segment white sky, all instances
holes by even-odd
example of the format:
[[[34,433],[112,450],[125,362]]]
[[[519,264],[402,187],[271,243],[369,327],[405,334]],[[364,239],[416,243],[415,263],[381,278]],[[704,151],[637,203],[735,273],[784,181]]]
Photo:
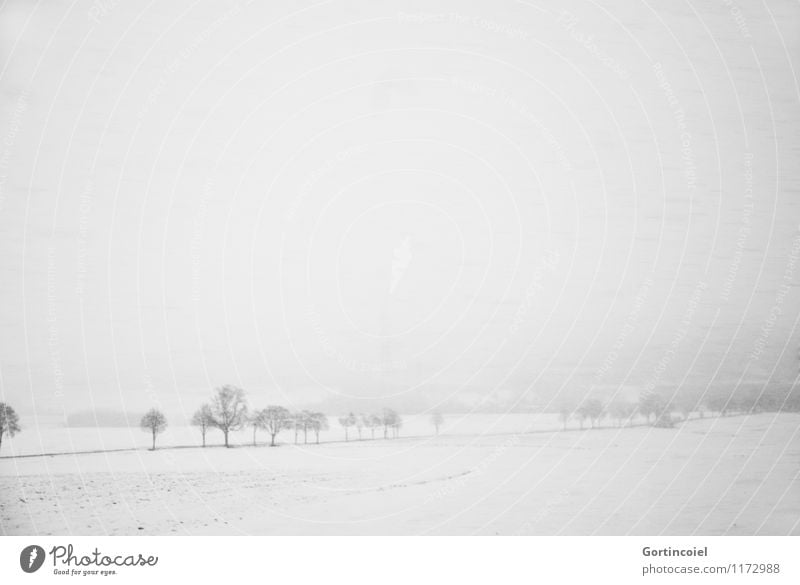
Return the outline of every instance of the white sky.
[[[753,6],[705,0],[659,7],[615,0],[602,9],[590,3],[565,3],[565,15],[542,2],[379,2],[366,1],[237,3],[206,2],[9,2],[0,7],[0,397],[27,412],[56,412],[91,407],[193,409],[215,384],[243,385],[258,403],[279,402],[292,406],[341,394],[421,407],[444,400],[545,403],[556,393],[685,384],[697,389],[745,380],[791,382],[796,374],[800,256],[798,63],[800,7],[789,0]]]

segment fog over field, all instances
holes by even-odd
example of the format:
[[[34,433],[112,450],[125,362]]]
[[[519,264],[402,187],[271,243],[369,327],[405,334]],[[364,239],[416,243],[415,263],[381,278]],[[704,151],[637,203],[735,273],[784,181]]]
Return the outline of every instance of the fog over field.
[[[13,408],[20,431],[0,421],[0,533],[653,533],[798,534],[800,247],[800,83],[800,6],[790,0],[753,4],[724,0],[672,3],[415,0],[94,2],[10,2],[0,8],[0,403]],[[243,389],[248,413],[229,428],[232,449],[223,448],[221,408],[199,415],[225,385]],[[226,484],[244,490],[242,502],[223,502]],[[240,506],[263,496],[256,515],[247,516]],[[202,449],[200,429],[208,422],[208,448]],[[87,517],[88,500],[105,512]]]

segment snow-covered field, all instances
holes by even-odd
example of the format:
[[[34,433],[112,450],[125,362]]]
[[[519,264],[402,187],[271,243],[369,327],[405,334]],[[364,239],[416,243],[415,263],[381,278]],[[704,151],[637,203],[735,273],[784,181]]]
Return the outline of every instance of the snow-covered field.
[[[762,415],[694,420],[672,430],[643,427],[591,431],[519,433],[522,416],[500,418],[483,434],[445,433],[439,436],[300,446],[172,449],[0,459],[0,532],[7,534],[683,534],[800,534],[800,415]]]

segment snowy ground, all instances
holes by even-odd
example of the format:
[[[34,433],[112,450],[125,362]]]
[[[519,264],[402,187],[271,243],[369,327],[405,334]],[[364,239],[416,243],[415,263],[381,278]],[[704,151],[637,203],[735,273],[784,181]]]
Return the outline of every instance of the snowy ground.
[[[800,415],[763,415],[695,420],[673,430],[641,428],[519,434],[519,418],[506,419],[507,433],[496,423],[489,434],[446,433],[439,436],[301,446],[174,449],[0,459],[0,532],[10,534],[628,534],[800,534]]]

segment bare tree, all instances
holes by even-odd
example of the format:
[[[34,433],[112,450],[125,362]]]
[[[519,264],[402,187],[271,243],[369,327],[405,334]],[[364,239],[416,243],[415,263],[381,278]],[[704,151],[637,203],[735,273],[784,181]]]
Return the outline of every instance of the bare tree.
[[[431,417],[431,421],[435,428],[435,433],[438,435],[440,431],[440,428],[444,421],[444,418],[440,411],[434,411]]]
[[[375,428],[379,426],[380,422],[377,416],[365,414],[366,415],[362,415],[362,420],[364,427],[370,431],[371,437],[373,440],[375,437]]]
[[[241,429],[247,420],[247,406],[244,391],[240,388],[234,386],[226,385],[221,387],[217,388],[211,405],[213,426],[220,429],[223,433],[225,446],[229,448],[229,432]]]
[[[312,428],[313,417],[314,413],[307,410],[303,410],[295,416],[295,425],[296,433],[299,428],[303,431],[304,440],[304,444],[307,444],[307,438],[309,429]]]
[[[299,412],[293,412],[291,418],[291,424],[294,431],[294,443],[297,444],[298,440],[299,432],[302,427],[302,414]]]
[[[592,428],[595,428],[600,419],[604,416],[605,412],[603,404],[600,400],[594,398],[590,398],[585,400],[577,409],[577,413],[581,420],[581,425],[583,428],[583,420],[588,418],[590,420]]]
[[[567,423],[573,415],[575,411],[574,404],[568,401],[564,401],[560,403],[558,413],[559,411],[559,417],[561,421],[563,426],[563,430],[567,430]]]
[[[358,434],[359,440],[363,439],[362,438],[362,431],[365,426],[367,426],[365,418],[366,418],[364,414],[359,414],[355,416],[355,424]]]
[[[309,425],[315,433],[316,443],[319,444],[319,435],[321,431],[329,430],[329,425],[328,420],[325,414],[320,412],[312,412],[310,417],[310,421]]]
[[[282,429],[290,428],[292,421],[292,417],[290,411],[284,407],[280,406],[269,406],[261,411],[260,415],[263,426],[270,435],[271,439],[270,445],[275,447],[275,438]]]
[[[379,427],[383,424],[382,419],[379,415],[372,414],[366,419],[369,424],[367,425],[370,429],[371,433],[371,437],[374,441],[375,437],[375,429]]]
[[[213,414],[211,408],[208,404],[203,404],[194,414],[191,420],[191,425],[199,427],[202,437],[202,446],[206,447],[206,434],[208,429],[213,426]]]
[[[21,427],[19,425],[19,420],[18,416],[12,407],[0,401],[0,448],[2,445],[2,439],[4,434],[8,434],[9,437],[13,437],[17,433],[21,431]]]
[[[650,417],[654,415],[656,422],[660,418],[666,409],[666,402],[661,395],[651,391],[641,394],[638,406],[639,412],[645,417],[648,423],[650,422]]]
[[[356,417],[352,412],[347,415],[342,417],[339,417],[338,421],[340,425],[344,428],[345,432],[345,438],[347,442],[349,440],[348,431],[349,427],[356,425]]]
[[[612,418],[617,421],[617,426],[621,427],[623,424],[627,424],[636,412],[636,406],[634,403],[618,400],[610,403],[607,409]]]
[[[263,417],[263,411],[253,411],[247,418],[247,422],[252,426],[253,432],[253,446],[257,446],[257,430],[260,428],[265,428],[265,425]]]
[[[395,413],[394,419],[391,426],[392,428],[394,438],[398,438],[400,430],[403,424],[402,417],[397,413]]]
[[[389,429],[394,427],[395,423],[399,416],[395,410],[387,408],[384,408],[380,419],[382,424],[384,428],[384,439],[388,438]]]
[[[154,408],[145,413],[140,422],[140,425],[142,429],[151,433],[152,435],[152,450],[155,450],[156,440],[156,436],[164,431],[167,426],[167,421],[165,415],[156,409]]]

